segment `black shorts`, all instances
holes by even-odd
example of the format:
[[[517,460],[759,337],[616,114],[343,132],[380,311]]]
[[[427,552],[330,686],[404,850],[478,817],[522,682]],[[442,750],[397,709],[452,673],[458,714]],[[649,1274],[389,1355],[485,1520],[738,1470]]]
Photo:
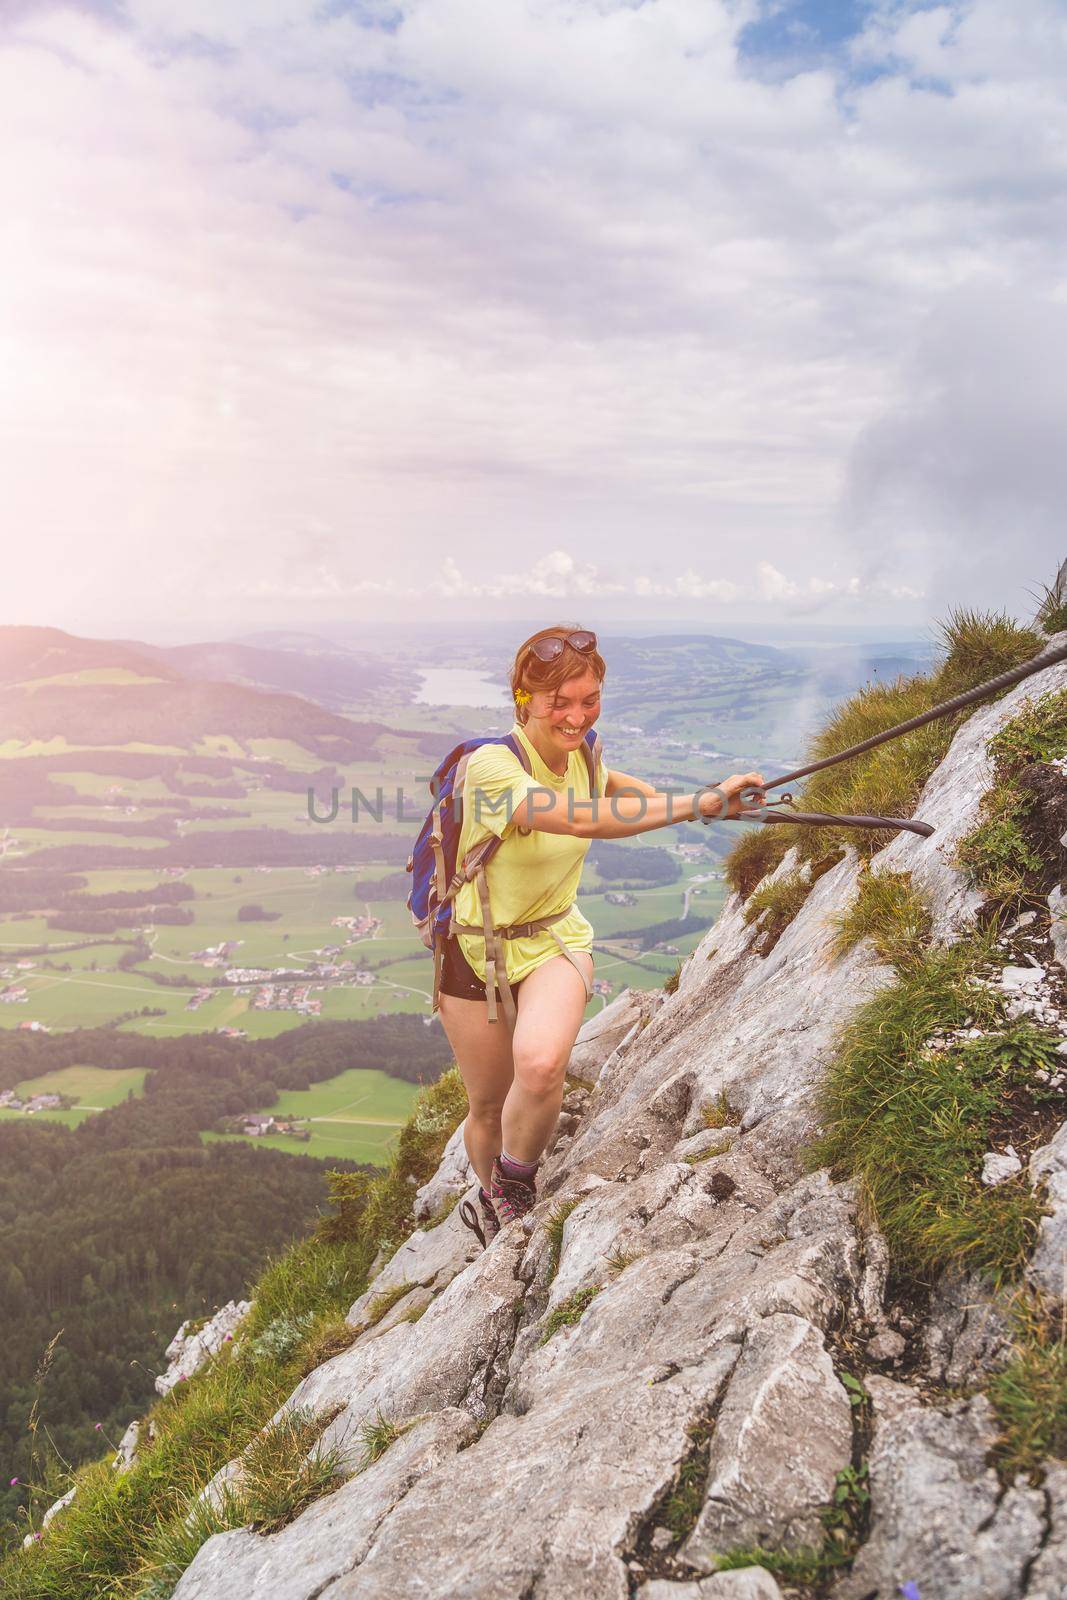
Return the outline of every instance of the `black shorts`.
[[[486,985],[479,980],[463,954],[458,937],[449,937],[445,942],[445,951],[442,963],[439,992],[461,999],[487,1001]],[[517,994],[524,980],[509,983],[513,994]]]

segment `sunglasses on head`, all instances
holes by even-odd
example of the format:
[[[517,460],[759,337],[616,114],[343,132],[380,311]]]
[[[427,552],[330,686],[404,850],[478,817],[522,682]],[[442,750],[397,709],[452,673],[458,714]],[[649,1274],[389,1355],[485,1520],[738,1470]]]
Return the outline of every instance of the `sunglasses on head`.
[[[563,653],[564,645],[568,644],[579,653],[588,653],[596,648],[597,640],[595,633],[583,630],[579,630],[562,636],[550,636],[537,641],[529,647],[530,652],[540,661],[547,664],[555,660]]]

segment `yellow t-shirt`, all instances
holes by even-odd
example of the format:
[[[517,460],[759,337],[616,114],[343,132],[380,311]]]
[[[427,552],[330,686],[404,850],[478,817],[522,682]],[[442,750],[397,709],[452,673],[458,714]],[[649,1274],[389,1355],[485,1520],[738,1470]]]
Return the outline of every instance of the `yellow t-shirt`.
[[[574,903],[590,840],[533,829],[525,836],[511,818],[532,787],[574,792],[575,817],[589,816],[579,805],[590,800],[587,761],[580,746],[569,752],[567,774],[557,776],[547,765],[517,722],[509,730],[523,744],[530,759],[532,774],[528,775],[512,752],[504,745],[483,745],[469,758],[464,781],[464,801],[457,867],[471,848],[493,833],[505,840],[485,868],[493,926],[510,925],[551,915]],[[561,954],[548,928],[531,937],[503,940],[508,981],[515,984],[546,960]],[[554,924],[552,929],[571,950],[592,951],[593,928],[576,904],[574,911]],[[457,892],[452,915],[458,924],[482,927],[482,915],[476,882],[470,881]],[[485,981],[484,936],[456,934],[460,948],[479,980]],[[602,796],[607,779],[602,757],[598,769],[598,789]]]

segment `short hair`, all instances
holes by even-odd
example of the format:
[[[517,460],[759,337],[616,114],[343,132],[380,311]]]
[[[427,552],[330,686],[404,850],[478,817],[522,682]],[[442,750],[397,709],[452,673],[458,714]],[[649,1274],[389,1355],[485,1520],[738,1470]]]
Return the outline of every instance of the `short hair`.
[[[510,674],[510,683],[513,699],[517,690],[540,691],[556,690],[566,681],[590,668],[602,683],[606,675],[606,664],[597,650],[579,652],[564,640],[563,652],[552,662],[544,663],[529,653],[531,646],[540,639],[552,636],[561,636],[582,630],[582,625],[577,623],[561,623],[538,631],[527,639],[516,652]],[[515,716],[520,726],[525,724],[529,715],[529,705],[515,705]]]

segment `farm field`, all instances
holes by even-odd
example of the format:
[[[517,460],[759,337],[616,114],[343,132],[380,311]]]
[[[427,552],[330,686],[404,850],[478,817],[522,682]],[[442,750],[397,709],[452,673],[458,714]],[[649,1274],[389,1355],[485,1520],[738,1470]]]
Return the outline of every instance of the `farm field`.
[[[194,891],[192,924],[153,923],[143,907],[130,908],[130,925],[111,938],[48,927],[45,917],[0,917],[0,968],[8,954],[7,982],[26,987],[26,1000],[0,1006],[0,1028],[35,1019],[53,1029],[103,1024],[144,1007],[161,1010],[163,1016],[133,1017],[119,1024],[125,1030],[171,1035],[240,1027],[252,1038],[270,1038],[306,1020],[305,1012],[251,1008],[255,985],[217,989],[194,1011],[186,1008],[197,987],[212,985],[223,969],[194,958],[198,952],[230,942],[224,966],[310,971],[328,946],[341,946],[340,957],[374,973],[373,984],[312,978],[323,1019],[354,1020],[399,1012],[430,1012],[432,961],[415,933],[403,900],[369,900],[359,895],[360,882],[372,882],[396,867],[372,863],[317,873],[298,867],[234,871],[224,868],[189,869],[177,880]],[[701,862],[682,861],[682,877],[674,884],[638,890],[633,907],[610,904],[601,892],[581,896],[578,904],[594,926],[598,943],[683,914],[686,887],[692,887],[691,912],[701,920],[694,933],[668,940],[687,954],[719,911],[727,888],[721,880],[707,880],[713,864],[707,856]],[[649,951],[630,963],[598,954],[594,974],[615,985],[655,986],[673,971],[678,957]],[[159,881],[157,873],[123,869],[88,873],[90,894],[149,889]],[[379,929],[348,943],[348,930],[332,924],[336,916],[378,917]],[[130,971],[117,968],[119,957],[130,951],[137,927],[142,927],[150,955]],[[272,921],[238,921],[239,908],[253,903],[279,915]],[[14,967],[14,952],[47,946],[28,969]],[[583,881],[596,891],[602,882],[590,864]],[[596,995],[586,1014],[594,1015],[607,1001]]]
[[[71,1108],[39,1110],[27,1118],[23,1113],[0,1106],[0,1118],[8,1120],[46,1120],[74,1127],[88,1117],[120,1103],[132,1092],[140,1095],[147,1072],[141,1069],[126,1068],[113,1070],[86,1065],[68,1067],[20,1082],[15,1089],[20,1098],[27,1099],[37,1094],[54,1093],[71,1096],[77,1103]]]
[[[386,1163],[400,1131],[410,1114],[419,1088],[371,1069],[352,1069],[306,1090],[282,1091],[276,1103],[262,1110],[267,1114],[310,1119],[311,1139],[307,1142],[282,1135],[253,1136],[204,1132],[202,1140],[241,1140],[250,1144],[319,1157],[342,1157],[380,1165]]]

